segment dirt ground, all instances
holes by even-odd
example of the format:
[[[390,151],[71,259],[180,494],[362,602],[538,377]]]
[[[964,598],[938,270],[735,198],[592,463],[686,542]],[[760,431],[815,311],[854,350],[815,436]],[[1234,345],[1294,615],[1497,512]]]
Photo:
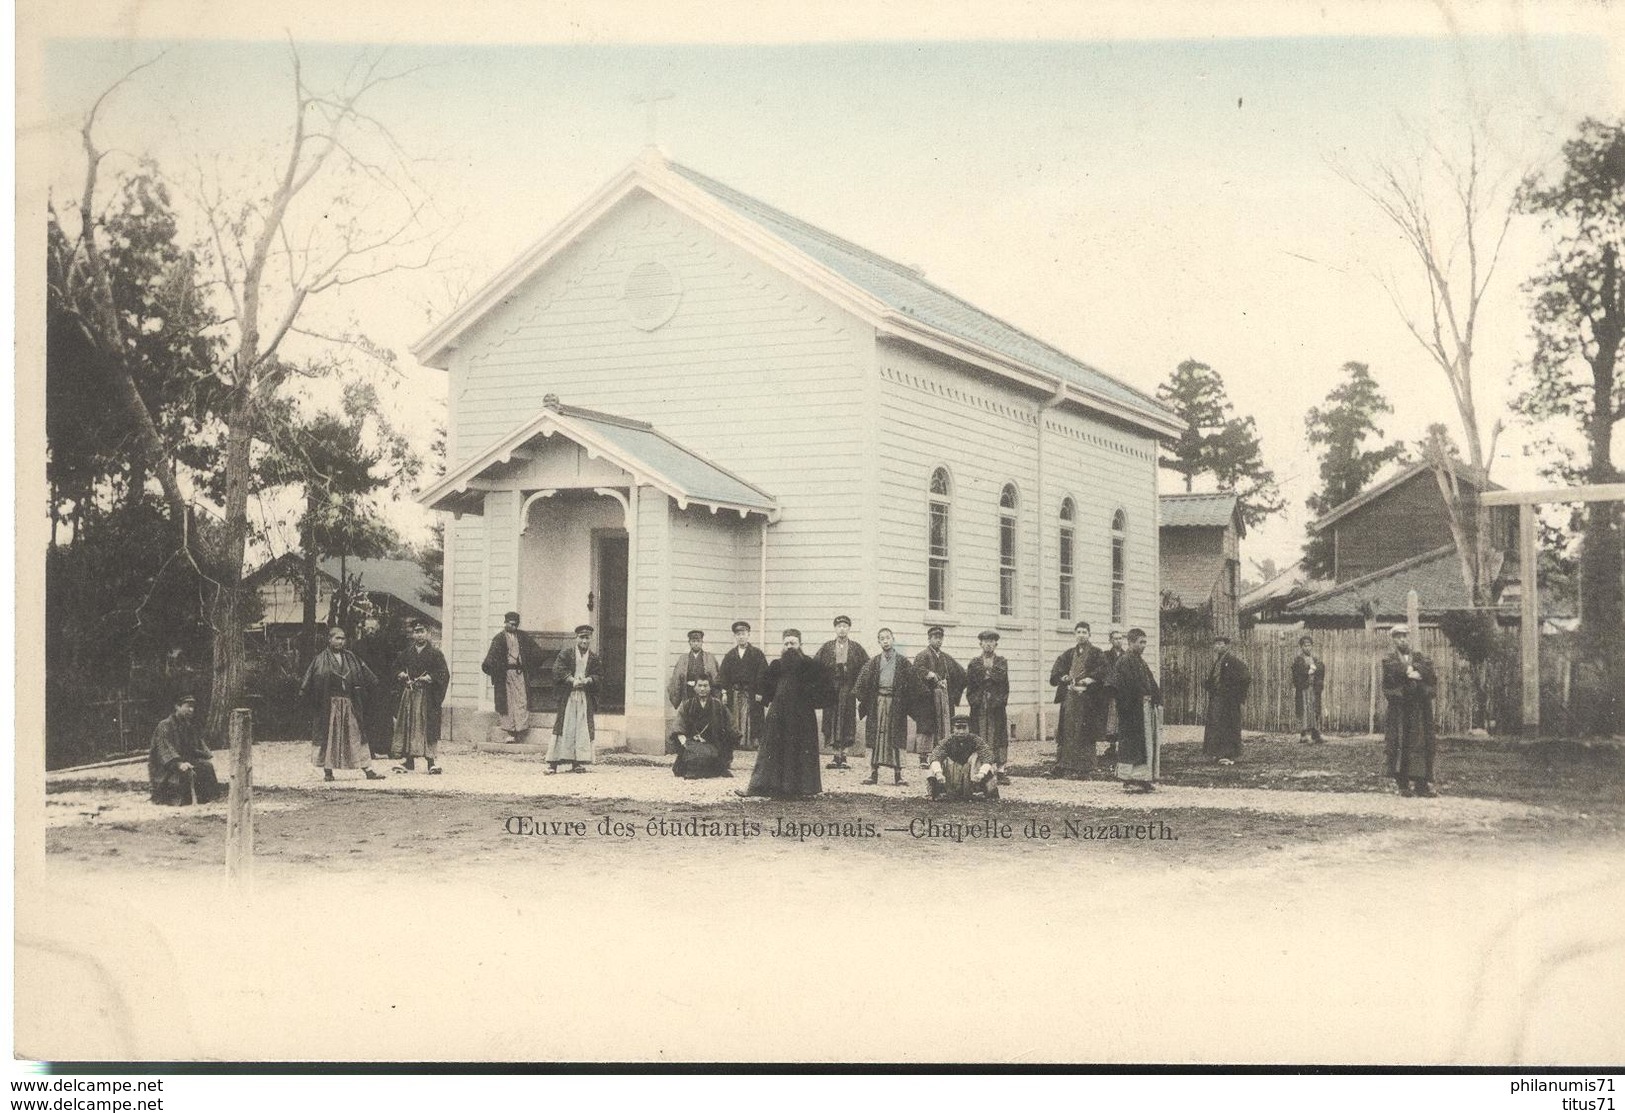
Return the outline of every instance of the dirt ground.
[[[222,886],[225,808],[163,809],[146,802],[141,764],[50,776],[47,786],[47,865],[34,899],[19,904],[19,988],[19,1053],[80,1059],[75,1049],[110,1047],[117,1057],[472,1059],[854,1059],[908,1062],[931,1054],[930,1030],[964,1023],[977,1031],[977,1057],[1003,1061],[1172,1062],[1609,1062],[1625,1054],[1609,1003],[1624,993],[1625,775],[1616,749],[1557,744],[1511,748],[1471,739],[1441,746],[1439,800],[1398,799],[1381,776],[1380,741],[1249,738],[1238,766],[1209,765],[1189,734],[1165,749],[1164,786],[1150,797],[1126,797],[1112,780],[1060,781],[1037,777],[1052,748],[1018,743],[1001,805],[930,805],[918,769],[904,788],[859,786],[860,773],[826,774],[824,797],[794,804],[734,798],[752,758],[742,753],[735,780],[679,782],[661,760],[611,754],[586,776],[546,776],[535,758],[448,751],[444,773],[322,783],[299,744],[257,746],[255,889],[232,898]],[[152,983],[204,962],[208,993],[153,994]],[[226,940],[252,961],[226,961]]]

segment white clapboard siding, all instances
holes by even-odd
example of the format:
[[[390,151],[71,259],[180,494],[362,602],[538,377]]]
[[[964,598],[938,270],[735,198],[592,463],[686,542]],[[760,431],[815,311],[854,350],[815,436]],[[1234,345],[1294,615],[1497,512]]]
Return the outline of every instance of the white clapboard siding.
[[[466,517],[447,523],[445,560],[451,573],[444,578],[448,591],[443,612],[448,622],[444,632],[448,642],[444,647],[452,677],[447,700],[468,706],[477,705],[482,699],[487,682],[480,668],[492,629],[486,630],[479,621],[483,613],[485,593],[484,558],[486,532],[483,518]]]
[[[756,611],[756,576],[742,577],[738,552],[742,537],[756,533],[757,522],[742,522],[736,513],[711,514],[709,510],[692,506],[686,510],[671,509],[670,558],[675,604],[665,655],[667,665],[686,649],[686,631],[697,628],[705,632],[707,650],[721,654],[731,642],[730,626],[736,618],[749,618]]]
[[[663,604],[663,592],[669,577],[670,527],[670,500],[658,490],[646,487],[638,491],[635,575],[629,594],[633,637],[629,662],[628,703],[658,707],[664,700],[661,664],[669,620]]]

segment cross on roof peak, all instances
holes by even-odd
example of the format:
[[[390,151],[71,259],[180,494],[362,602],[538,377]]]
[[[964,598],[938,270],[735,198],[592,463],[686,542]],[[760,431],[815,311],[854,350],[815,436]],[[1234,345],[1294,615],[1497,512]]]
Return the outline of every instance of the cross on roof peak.
[[[676,93],[669,89],[660,89],[653,82],[647,91],[632,98],[632,103],[646,106],[646,148],[658,148],[658,105],[662,101],[675,99]]]

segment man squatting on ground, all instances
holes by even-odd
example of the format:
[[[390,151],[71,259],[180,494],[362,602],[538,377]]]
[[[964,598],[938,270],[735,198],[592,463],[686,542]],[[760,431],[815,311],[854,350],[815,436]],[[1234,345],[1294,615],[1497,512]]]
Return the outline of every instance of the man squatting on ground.
[[[152,803],[164,805],[185,805],[210,803],[219,797],[223,791],[215,772],[210,751],[199,738],[193,722],[196,699],[190,693],[176,697],[171,715],[158,723],[152,738],[149,756],[149,776]]]
[[[677,711],[677,726],[668,738],[667,753],[676,755],[672,769],[674,776],[686,779],[696,779],[732,776],[730,768],[738,738],[728,708],[711,694],[711,679],[702,675],[695,680],[694,694],[683,701]]]
[[[989,748],[982,738],[970,732],[971,717],[967,715],[953,715],[953,732],[935,746],[931,754],[927,783],[931,800],[969,800],[979,793],[988,801],[998,801],[999,793],[996,771]]]

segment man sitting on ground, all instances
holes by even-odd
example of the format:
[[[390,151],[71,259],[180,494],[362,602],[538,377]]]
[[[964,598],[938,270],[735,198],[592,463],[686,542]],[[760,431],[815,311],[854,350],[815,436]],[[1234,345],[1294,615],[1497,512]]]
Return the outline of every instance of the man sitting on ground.
[[[172,715],[160,722],[154,731],[149,758],[149,773],[152,803],[167,805],[184,805],[208,803],[220,797],[223,791],[213,767],[211,752],[198,736],[193,721],[196,699],[186,693],[176,699]]]
[[[952,718],[953,732],[931,751],[927,783],[932,800],[971,800],[978,794],[990,801],[997,801],[999,797],[997,771],[989,745],[979,736],[970,732],[971,716],[956,715]]]
[[[668,752],[676,752],[673,775],[685,779],[732,777],[730,766],[739,737],[734,728],[729,708],[720,700],[712,697],[710,678],[702,675],[694,681],[694,695],[682,701],[677,711],[677,728],[669,737]]]

